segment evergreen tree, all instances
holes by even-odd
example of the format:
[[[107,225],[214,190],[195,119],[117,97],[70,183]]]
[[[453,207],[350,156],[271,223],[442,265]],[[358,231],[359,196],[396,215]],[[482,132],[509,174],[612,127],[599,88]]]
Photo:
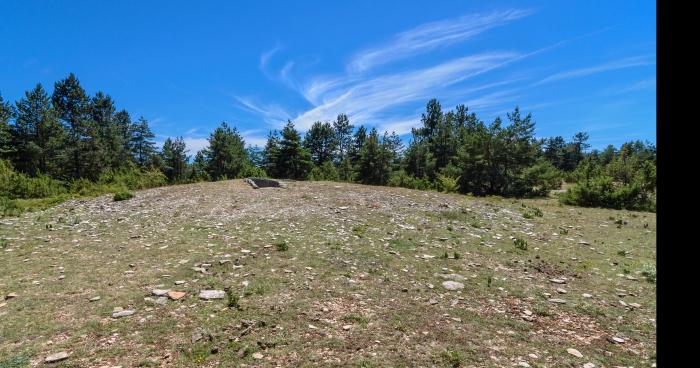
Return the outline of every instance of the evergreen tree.
[[[188,159],[186,145],[182,137],[178,137],[174,141],[169,138],[166,139],[163,146],[161,154],[163,159],[164,167],[163,171],[170,183],[177,183],[185,180],[187,172],[187,165]]]
[[[301,139],[292,122],[288,121],[281,133],[281,138],[275,163],[275,169],[278,177],[302,180],[306,178],[312,167],[311,156],[309,152],[302,146]]]
[[[86,93],[73,73],[70,73],[68,77],[55,83],[54,90],[51,98],[54,108],[67,130],[67,141],[64,149],[67,160],[65,164],[65,168],[68,175],[74,178],[82,178],[85,173],[85,167],[87,162],[84,159],[85,154],[90,148],[88,142],[92,139],[90,125],[91,118],[89,113],[90,108],[89,99]]]
[[[209,155],[208,149],[202,149],[196,153],[191,166],[190,176],[190,180],[195,181],[206,180],[209,178],[206,170],[208,165],[207,158]]]
[[[386,185],[388,181],[391,169],[390,165],[391,153],[386,142],[380,142],[377,129],[373,127],[362,146],[358,163],[358,180],[362,183],[376,185]]]
[[[352,135],[353,125],[351,125],[348,118],[345,114],[341,113],[333,123],[333,128],[335,132],[335,137],[338,162],[346,158],[352,144]]]
[[[279,149],[280,139],[278,131],[274,130],[269,133],[265,148],[263,150],[262,156],[263,160],[262,164],[264,169],[269,176],[277,178],[277,177],[281,177],[279,167],[278,169],[277,164],[279,157]]]
[[[18,170],[33,175],[40,173],[58,175],[58,164],[59,149],[64,146],[63,137],[63,129],[58,120],[55,112],[52,108],[47,94],[40,83],[33,90],[25,92],[25,96],[17,102],[15,123],[12,129],[12,140],[15,152],[14,166]]]
[[[360,125],[353,136],[353,140],[349,154],[350,160],[354,166],[358,161],[361,149],[365,142],[367,137],[367,133],[366,129],[364,125]]]
[[[3,100],[2,95],[0,95],[0,159],[9,159],[10,157],[15,151],[12,144],[12,139],[10,122],[14,117],[15,113],[13,107],[10,103]]]
[[[129,144],[129,151],[131,154],[135,163],[144,170],[147,166],[160,167],[153,162],[156,152],[154,139],[155,135],[150,129],[147,121],[142,115],[137,122],[132,124],[130,129]]]
[[[114,139],[112,142],[112,154],[121,165],[125,165],[129,162],[134,162],[134,158],[130,143],[132,124],[131,118],[129,114],[126,110],[121,110],[115,114],[114,118],[113,133]]]
[[[209,137],[209,144],[207,162],[207,171],[210,177],[214,180],[219,180],[223,178],[233,179],[240,177],[246,167],[250,165],[245,147],[244,140],[238,132],[236,128],[230,128],[226,122],[222,122],[221,126],[216,129]]]
[[[337,145],[336,133],[330,123],[315,122],[306,134],[304,139],[303,146],[311,155],[312,161],[318,166],[322,165],[325,162],[333,160],[333,156]]]

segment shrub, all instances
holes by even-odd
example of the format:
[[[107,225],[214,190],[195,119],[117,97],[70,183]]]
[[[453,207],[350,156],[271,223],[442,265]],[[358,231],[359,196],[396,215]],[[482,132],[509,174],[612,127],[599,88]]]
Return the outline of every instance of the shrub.
[[[424,190],[433,189],[433,186],[428,178],[417,178],[413,176],[406,174],[406,172],[402,170],[391,173],[388,182],[387,186],[397,187],[401,187],[405,188],[412,189]]]
[[[526,250],[528,249],[528,245],[527,241],[521,238],[518,238],[514,239],[514,244],[516,248],[522,250]]]
[[[441,191],[448,193],[454,193],[458,191],[459,187],[458,180],[459,182],[459,177],[454,178],[454,177],[445,176],[438,173],[437,180],[437,188]]]
[[[284,241],[280,241],[274,244],[277,250],[281,252],[286,251],[289,249],[287,242],[283,240]]]
[[[330,161],[325,161],[322,165],[318,166],[314,166],[310,172],[307,179],[313,181],[339,181],[340,176],[336,168]]]
[[[121,191],[116,193],[115,193],[113,198],[115,202],[116,201],[119,201],[126,200],[130,199],[134,197],[134,194],[128,191]]]

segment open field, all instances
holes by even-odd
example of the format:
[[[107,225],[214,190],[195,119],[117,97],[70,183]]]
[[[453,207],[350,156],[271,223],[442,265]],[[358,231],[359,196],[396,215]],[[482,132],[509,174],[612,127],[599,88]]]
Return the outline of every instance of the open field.
[[[472,197],[395,188],[324,182],[290,182],[287,189],[269,188],[254,190],[240,180],[165,187],[140,191],[130,200],[114,202],[111,196],[68,202],[50,209],[0,221],[0,367],[46,366],[69,367],[216,367],[220,366],[493,367],[576,367],[653,366],[655,359],[655,310],[656,214],[560,206],[555,199],[522,200]],[[223,299],[204,300],[198,297],[201,290],[230,290]],[[186,292],[179,300],[153,295],[154,289]],[[66,351],[69,357],[56,363],[44,364],[46,356]],[[113,319],[118,308],[136,311],[130,315]]]

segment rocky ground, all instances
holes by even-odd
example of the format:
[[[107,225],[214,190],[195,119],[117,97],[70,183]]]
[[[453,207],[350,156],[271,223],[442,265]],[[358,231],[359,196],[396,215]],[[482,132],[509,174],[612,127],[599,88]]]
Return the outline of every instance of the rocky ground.
[[[560,206],[555,199],[523,200],[473,197],[403,189],[322,182],[289,182],[286,188],[253,189],[241,180],[150,189],[138,192],[132,200],[114,202],[110,196],[69,202],[45,211],[0,220],[0,367],[46,366],[65,367],[176,367],[262,366],[267,367],[318,366],[397,367],[652,367],[655,360],[655,302],[656,214]]]

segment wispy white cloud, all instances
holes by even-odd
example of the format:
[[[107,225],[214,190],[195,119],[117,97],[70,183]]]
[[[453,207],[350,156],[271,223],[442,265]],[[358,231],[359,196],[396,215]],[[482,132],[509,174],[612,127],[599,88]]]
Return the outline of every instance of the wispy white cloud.
[[[398,34],[389,42],[374,48],[361,51],[353,57],[348,66],[349,72],[362,72],[383,64],[413,56],[417,54],[458,43],[492,28],[496,27],[526,16],[533,12],[529,10],[509,9],[511,10],[497,11],[486,14],[469,14],[453,19],[448,19],[424,24],[412,29]]]
[[[265,71],[269,62],[273,55],[282,49],[281,45],[278,43],[271,49],[262,53],[260,57],[259,64],[259,69]]]
[[[649,78],[638,81],[634,83],[621,88],[611,89],[607,89],[607,92],[614,94],[622,94],[652,89],[655,89],[656,85],[656,79],[655,77]]]
[[[262,116],[266,123],[276,126],[287,121],[291,116],[285,109],[275,104],[271,104],[257,103],[250,98],[238,96],[231,96],[239,103],[238,106],[242,109]]]
[[[650,56],[635,56],[612,61],[594,66],[576,69],[557,73],[543,79],[536,84],[538,85],[556,81],[585,76],[616,70],[642,66],[653,65],[655,60]]]
[[[344,112],[354,121],[368,122],[385,110],[406,103],[416,101],[424,101],[434,96],[437,91],[443,91],[446,87],[496,68],[516,59],[522,55],[512,52],[490,52],[451,60],[432,67],[372,78],[353,83],[345,81],[340,83],[332,82],[323,88],[323,92],[316,97],[320,104],[296,117],[293,121],[302,129],[308,129],[314,121],[332,120],[338,112]],[[369,123],[382,123],[375,120]],[[310,88],[318,88],[316,84]]]

